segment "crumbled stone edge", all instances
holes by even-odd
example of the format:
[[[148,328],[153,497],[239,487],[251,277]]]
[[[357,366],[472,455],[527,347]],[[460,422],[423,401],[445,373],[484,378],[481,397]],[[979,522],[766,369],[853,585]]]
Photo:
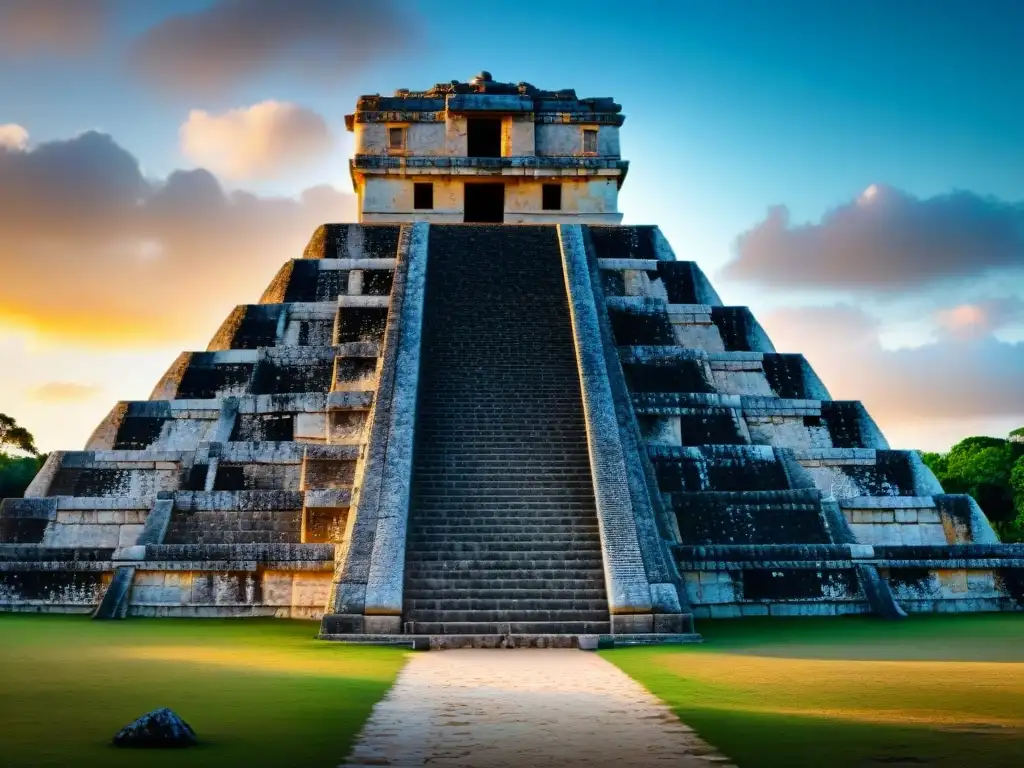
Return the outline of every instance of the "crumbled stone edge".
[[[653,611],[651,589],[640,548],[630,492],[624,451],[620,438],[618,420],[609,382],[586,250],[581,225],[558,225],[558,235],[580,377],[589,451],[610,611],[615,622],[615,615],[649,614]]]
[[[428,252],[429,226],[426,222],[410,225],[403,300],[400,316],[400,331],[387,439],[387,455],[384,464],[378,523],[371,560],[365,605],[366,614],[400,617],[402,612],[405,557],[413,466],[414,437],[417,405]]]
[[[591,241],[589,227],[584,227],[582,231],[606,367],[625,457],[629,487],[641,550],[651,588],[653,607],[656,615],[690,613],[685,585],[676,567],[671,550],[671,544],[679,539],[677,522],[661,501],[657,480],[642,437],[623,371],[618,347],[615,342],[601,281],[599,259]],[[655,618],[655,631],[678,631],[672,620]],[[659,228],[653,227],[646,231],[657,247],[660,235]]]
[[[399,238],[390,306],[383,344],[378,385],[371,411],[361,475],[354,487],[346,543],[336,549],[335,573],[330,602],[323,620],[321,632],[327,634],[337,631],[340,619],[347,631],[363,632],[368,590],[374,557],[385,557],[395,563],[394,554],[378,548],[376,539],[386,503],[400,503],[404,494],[404,519],[400,524],[404,528],[407,524],[412,442],[419,349],[418,330],[416,345],[416,369],[411,400],[405,392],[398,399],[399,407],[412,407],[413,418],[404,413],[401,420],[408,423],[407,435],[393,433],[392,407],[395,401],[399,352],[402,336],[410,257],[414,244],[423,261],[416,274],[419,280],[417,314],[421,323],[428,233],[427,224],[403,225]],[[409,460],[405,491],[383,488],[388,457],[401,456]],[[401,541],[402,557],[398,561],[398,616],[385,614],[388,631],[398,631],[401,609],[401,585],[404,578],[404,534]],[[374,574],[374,602],[380,602],[380,571]],[[389,445],[392,437],[409,443],[408,452]],[[383,537],[394,544],[392,524],[385,522],[382,530],[388,530]],[[388,478],[394,480],[397,473],[393,469]],[[406,386],[410,385],[408,376],[401,381]]]

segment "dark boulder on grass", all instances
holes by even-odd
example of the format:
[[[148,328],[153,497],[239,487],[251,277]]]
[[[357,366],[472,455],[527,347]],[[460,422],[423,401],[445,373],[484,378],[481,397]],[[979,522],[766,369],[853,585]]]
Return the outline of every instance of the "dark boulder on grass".
[[[199,742],[192,728],[170,709],[162,708],[145,715],[120,730],[113,739],[113,745],[120,747],[163,748],[181,748],[193,746]]]

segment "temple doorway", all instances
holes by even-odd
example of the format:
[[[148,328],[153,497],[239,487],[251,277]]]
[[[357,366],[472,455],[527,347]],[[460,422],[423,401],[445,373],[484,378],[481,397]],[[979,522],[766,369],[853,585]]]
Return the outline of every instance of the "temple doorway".
[[[505,187],[503,183],[466,183],[465,190],[464,223],[504,223],[504,193]]]

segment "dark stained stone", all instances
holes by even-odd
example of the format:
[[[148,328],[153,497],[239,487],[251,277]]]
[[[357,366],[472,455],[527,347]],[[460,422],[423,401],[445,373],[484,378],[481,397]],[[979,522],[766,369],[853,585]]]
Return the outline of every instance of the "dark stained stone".
[[[161,708],[145,715],[120,730],[113,739],[113,745],[120,747],[161,748],[182,748],[196,745],[199,741],[190,726],[168,708]]]

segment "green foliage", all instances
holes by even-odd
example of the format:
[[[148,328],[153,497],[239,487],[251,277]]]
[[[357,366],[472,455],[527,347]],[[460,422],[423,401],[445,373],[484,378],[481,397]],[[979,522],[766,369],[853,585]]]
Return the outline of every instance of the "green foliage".
[[[47,457],[38,455],[33,436],[24,428],[19,426],[12,417],[0,412],[0,499],[12,497],[21,497]]]
[[[929,466],[948,493],[965,493],[973,496],[1004,541],[1024,541],[1024,443],[1017,438],[1024,433],[1023,427],[1010,433],[1011,440],[984,436],[969,437],[954,445],[947,454],[922,453],[922,461]]]
[[[22,457],[13,457],[0,453],[0,499],[22,496],[46,459],[46,455]]]
[[[922,461],[930,468],[937,477],[948,474],[948,460],[946,454],[942,454],[935,452],[921,452]]]
[[[16,423],[15,419],[0,412],[0,455],[6,455],[9,448],[35,456],[38,452],[34,443],[34,438],[28,430]]]

